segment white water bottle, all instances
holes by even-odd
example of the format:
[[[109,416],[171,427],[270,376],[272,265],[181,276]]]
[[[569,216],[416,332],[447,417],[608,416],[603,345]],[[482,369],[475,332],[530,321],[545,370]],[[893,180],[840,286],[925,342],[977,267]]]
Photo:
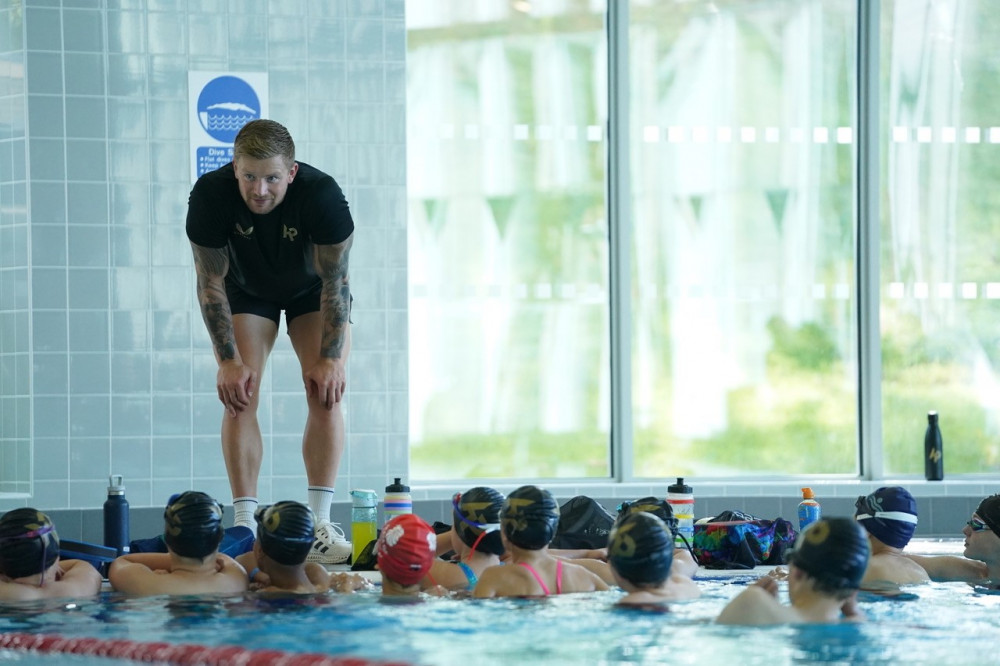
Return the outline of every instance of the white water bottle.
[[[677,482],[668,487],[667,502],[671,508],[673,515],[678,520],[678,527],[675,537],[675,548],[686,548],[693,543],[694,527],[694,500],[693,489],[684,483],[683,478],[678,477]]]
[[[406,485],[401,483],[401,477],[395,477],[394,482],[386,487],[383,503],[385,523],[399,515],[412,513],[412,498],[410,494],[410,488]]]

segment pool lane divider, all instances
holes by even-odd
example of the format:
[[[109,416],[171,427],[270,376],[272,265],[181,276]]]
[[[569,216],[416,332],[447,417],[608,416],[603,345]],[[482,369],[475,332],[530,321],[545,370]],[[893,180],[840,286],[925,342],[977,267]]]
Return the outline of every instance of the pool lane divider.
[[[54,634],[0,633],[0,649],[53,654],[73,654],[187,666],[408,666],[403,662],[375,661],[358,657],[325,655],[320,653],[299,653],[268,649],[248,649],[238,646],[207,646],[191,644],[172,644],[164,642],[147,642],[124,639],[103,639],[88,637],[70,637]]]

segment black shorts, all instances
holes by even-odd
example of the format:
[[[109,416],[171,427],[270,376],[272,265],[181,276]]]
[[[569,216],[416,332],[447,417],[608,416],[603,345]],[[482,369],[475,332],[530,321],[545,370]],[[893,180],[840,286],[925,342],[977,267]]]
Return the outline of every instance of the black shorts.
[[[247,293],[234,283],[226,280],[226,290],[232,315],[251,314],[267,318],[280,326],[280,319],[281,311],[285,311],[286,326],[294,319],[299,316],[319,311],[321,307],[320,303],[322,290],[322,284],[318,282],[315,287],[304,294],[288,302],[277,303],[259,298]],[[353,295],[351,295],[349,304],[349,323],[353,323],[350,319],[350,314],[353,304]]]

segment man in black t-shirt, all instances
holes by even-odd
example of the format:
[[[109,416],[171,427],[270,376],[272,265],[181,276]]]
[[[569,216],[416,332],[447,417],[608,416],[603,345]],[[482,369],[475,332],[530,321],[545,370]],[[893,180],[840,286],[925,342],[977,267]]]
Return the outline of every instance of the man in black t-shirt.
[[[352,550],[341,528],[329,519],[335,481],[345,444],[344,422],[340,403],[346,389],[346,366],[350,345],[350,294],[348,262],[355,227],[344,194],[332,177],[307,164],[295,161],[294,143],[286,128],[274,121],[262,119],[248,122],[235,138],[233,162],[198,179],[190,195],[186,229],[194,254],[198,298],[218,364],[217,393],[225,408],[222,427],[222,447],[232,491],[237,524],[255,530],[254,513],[257,506],[257,482],[263,454],[262,438],[257,418],[260,379],[277,336],[281,310],[285,311],[287,331],[300,364],[308,406],[302,451],[309,484],[309,504],[317,516],[316,541],[308,559],[326,564],[344,562]]]

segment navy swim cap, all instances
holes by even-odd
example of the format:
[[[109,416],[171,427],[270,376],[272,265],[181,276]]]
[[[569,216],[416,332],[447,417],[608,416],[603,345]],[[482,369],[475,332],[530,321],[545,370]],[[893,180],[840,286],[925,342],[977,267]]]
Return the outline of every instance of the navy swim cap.
[[[11,578],[19,578],[44,572],[58,560],[60,546],[58,537],[53,524],[47,515],[33,508],[18,508],[5,513],[0,519],[0,572]]]
[[[897,486],[880,488],[867,496],[859,497],[856,503],[855,519],[874,537],[889,546],[897,548],[904,548],[912,537],[917,524],[917,508],[915,499],[906,489]]]
[[[547,490],[531,485],[521,487],[510,493],[503,504],[501,522],[504,534],[513,545],[529,550],[538,550],[548,545],[555,535],[559,520],[559,507],[552,495]]]
[[[304,563],[315,540],[315,516],[310,507],[296,501],[282,501],[272,505],[257,508],[254,516],[257,523],[257,537],[264,554],[281,565],[296,565]]]
[[[983,522],[987,524],[996,535],[1000,537],[1000,495],[995,494],[991,496],[983,499],[976,511],[976,513]]]
[[[859,524],[853,519],[841,517],[819,519],[801,532],[787,561],[818,581],[820,585],[831,590],[858,589],[867,567],[870,552],[867,536]]]
[[[474,487],[466,492],[453,497],[453,524],[456,532],[463,543],[481,552],[498,555],[504,552],[499,530],[500,526],[500,514],[505,498],[503,494],[494,489],[486,487]]]
[[[222,524],[223,510],[219,502],[203,492],[195,491],[188,491],[171,497],[164,514],[165,523],[164,540],[169,549],[180,556],[201,559],[215,552],[221,542],[224,532]]]
[[[617,522],[611,533],[608,548],[608,560],[613,569],[624,579],[636,585],[662,584],[669,577],[673,556],[674,543],[672,534],[665,522],[652,513],[638,511],[626,515]]]

